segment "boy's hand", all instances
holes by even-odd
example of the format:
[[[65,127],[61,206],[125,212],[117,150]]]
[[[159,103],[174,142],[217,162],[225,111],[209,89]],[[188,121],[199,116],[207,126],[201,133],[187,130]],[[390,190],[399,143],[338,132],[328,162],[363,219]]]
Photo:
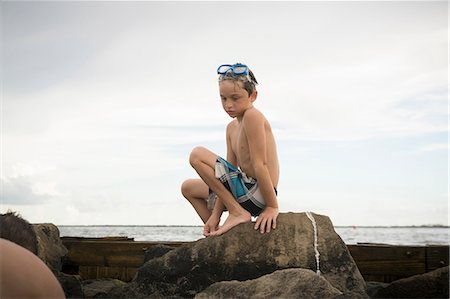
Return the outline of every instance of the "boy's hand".
[[[262,213],[258,216],[254,229],[256,230],[260,229],[260,233],[270,232],[271,228],[275,229],[276,227],[276,221],[279,211],[278,213],[278,208],[268,207],[266,207]]]
[[[210,234],[218,229],[220,221],[220,217],[218,217],[213,214],[212,214],[205,224],[204,227],[203,235],[206,237],[210,236]]]

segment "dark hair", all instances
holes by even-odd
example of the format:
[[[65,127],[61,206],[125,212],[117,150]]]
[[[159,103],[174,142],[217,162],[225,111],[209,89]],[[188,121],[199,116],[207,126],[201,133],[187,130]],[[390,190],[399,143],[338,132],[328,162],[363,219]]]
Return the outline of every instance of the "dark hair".
[[[219,82],[226,80],[234,81],[237,82],[239,81],[243,83],[243,88],[247,91],[249,96],[256,90],[256,86],[258,83],[252,71],[249,68],[249,76],[241,74],[237,75],[232,72],[228,72],[224,74],[219,76]]]
[[[8,211],[6,214],[0,214],[0,238],[6,239],[19,245],[29,250],[37,255],[38,250],[37,247],[37,240],[36,235],[32,226],[29,222],[24,219],[17,213]]]

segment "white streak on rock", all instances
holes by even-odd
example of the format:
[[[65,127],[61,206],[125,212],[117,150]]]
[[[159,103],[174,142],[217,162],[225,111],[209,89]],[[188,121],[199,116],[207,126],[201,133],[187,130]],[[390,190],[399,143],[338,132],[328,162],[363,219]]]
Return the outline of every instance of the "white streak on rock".
[[[317,269],[316,271],[317,275],[320,275],[320,254],[318,250],[317,232],[317,228],[315,220],[311,213],[312,212],[307,211],[306,214],[307,216],[310,220],[313,226],[314,232],[314,248],[316,261]]]

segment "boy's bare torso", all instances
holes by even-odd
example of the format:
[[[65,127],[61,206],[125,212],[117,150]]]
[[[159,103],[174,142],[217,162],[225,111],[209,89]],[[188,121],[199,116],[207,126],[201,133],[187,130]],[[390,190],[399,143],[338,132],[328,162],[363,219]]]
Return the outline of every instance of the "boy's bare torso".
[[[236,159],[237,164],[247,176],[255,178],[256,174],[253,167],[247,133],[251,135],[251,132],[245,133],[245,116],[241,121],[233,120],[228,127],[229,129],[228,133],[230,138],[231,149]],[[266,144],[266,161],[270,176],[274,187],[277,187],[279,179],[279,166],[275,139],[272,132],[271,126],[262,113],[257,110],[253,107],[251,112],[255,113],[264,120],[264,128]]]

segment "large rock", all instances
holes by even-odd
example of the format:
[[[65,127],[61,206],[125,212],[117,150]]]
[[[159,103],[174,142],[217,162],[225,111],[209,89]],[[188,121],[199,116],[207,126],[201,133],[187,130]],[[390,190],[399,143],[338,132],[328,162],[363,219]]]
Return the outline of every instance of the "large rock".
[[[212,285],[202,292],[195,296],[196,299],[231,298],[250,298],[305,298],[320,298],[322,299],[339,297],[342,293],[331,285],[326,279],[312,271],[307,269],[291,269],[279,270],[272,273],[253,280],[249,280],[242,282],[236,280],[232,281],[219,282]]]
[[[279,215],[276,229],[267,234],[262,234],[253,229],[254,223],[241,224],[222,236],[206,238],[173,250],[162,256],[148,261],[139,270],[133,282],[127,286],[125,291],[131,293],[135,297],[179,296],[192,297],[214,283],[227,280],[237,280],[242,281],[257,278],[281,269],[296,268],[303,268],[316,271],[317,267],[314,246],[314,231],[312,223],[304,213],[288,213]],[[317,225],[318,241],[318,250],[320,254],[320,270],[323,277],[335,288],[347,296],[355,298],[367,298],[365,291],[365,283],[355,263],[342,239],[337,235],[329,218],[321,215],[313,214]]]
[[[60,236],[59,229],[55,225],[48,223],[43,224],[33,224],[33,228],[36,234],[37,241],[38,245],[38,256],[46,263],[48,267],[54,271],[61,271],[62,269],[63,258],[67,255],[68,251],[61,241]]]
[[[397,280],[389,284],[381,286],[372,294],[372,298],[449,298],[449,268],[448,266],[423,274]]]
[[[60,238],[59,229],[54,224],[48,223],[42,224],[32,224],[33,228],[36,235],[38,252],[37,254],[53,272],[60,283],[64,291],[67,298],[83,298],[83,294],[81,280],[79,276],[65,274],[61,272],[63,261],[68,252],[67,248],[63,244]]]

